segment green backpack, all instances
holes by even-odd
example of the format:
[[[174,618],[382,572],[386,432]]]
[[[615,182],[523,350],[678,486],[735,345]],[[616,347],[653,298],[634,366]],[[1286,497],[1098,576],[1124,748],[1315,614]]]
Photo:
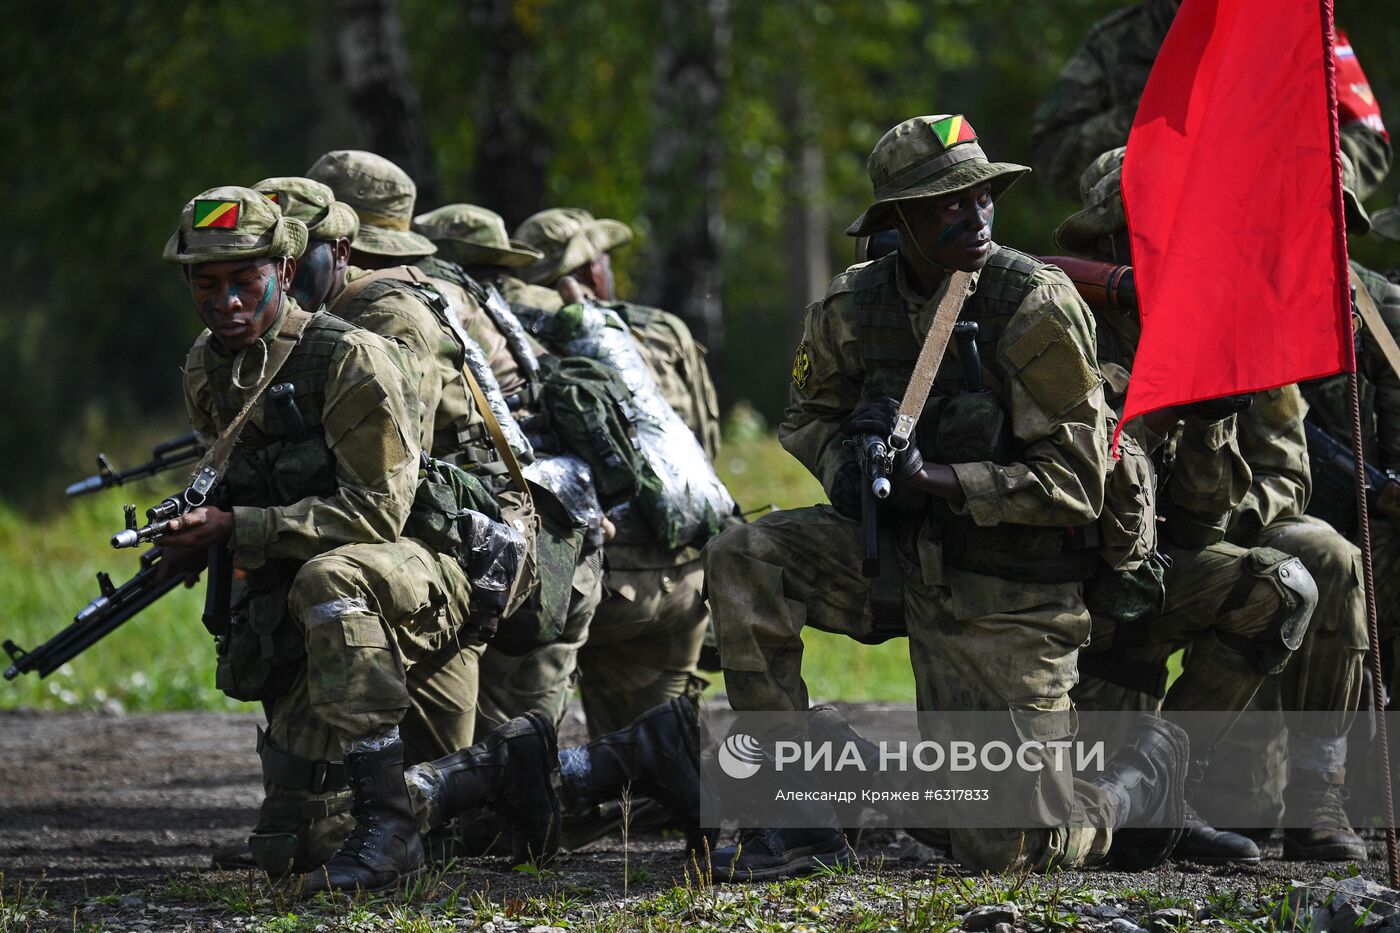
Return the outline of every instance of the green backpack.
[[[605,508],[643,493],[649,487],[654,495],[659,495],[661,487],[636,441],[632,396],[621,376],[603,363],[581,356],[547,357],[541,360],[542,405],[563,449],[583,459],[589,466],[600,501]]]

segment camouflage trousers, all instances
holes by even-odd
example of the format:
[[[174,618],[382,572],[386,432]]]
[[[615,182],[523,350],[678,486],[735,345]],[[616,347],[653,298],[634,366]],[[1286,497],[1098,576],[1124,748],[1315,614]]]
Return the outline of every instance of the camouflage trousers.
[[[604,581],[607,595],[595,616],[587,640],[579,654],[580,692],[590,735],[595,737],[623,728],[643,712],[684,693],[694,680],[709,618],[702,594],[704,574],[701,560],[697,558],[678,566],[655,569],[608,568]]]
[[[467,617],[469,585],[456,563],[407,538],[395,544],[346,545],[310,560],[298,572],[288,599],[289,618],[304,628],[308,663],[286,694],[264,704],[267,726],[259,735],[265,796],[250,844],[258,863],[272,871],[321,864],[338,846],[351,826],[341,760],[344,741],[399,725],[409,763],[436,758],[472,744],[480,644],[456,622]]]
[[[570,603],[564,628],[556,640],[516,657],[488,647],[481,659],[481,685],[478,696],[477,731],[483,734],[532,709],[544,712],[558,725],[562,720],[569,699],[577,680],[578,654],[589,634],[593,618],[602,598],[603,551],[593,551],[575,569]]]
[[[1078,649],[1089,639],[1090,623],[1080,583],[1040,584],[1017,582],[943,567],[939,542],[919,528],[900,535],[898,556],[903,572],[903,605],[919,708],[925,710],[1054,713],[1073,709],[1069,693],[1076,679]],[[730,704],[740,711],[805,710],[810,702],[801,670],[804,626],[871,641],[870,581],[860,573],[862,552],[861,526],[824,505],[769,514],[751,524],[730,528],[706,545],[705,570]],[[953,857],[975,871],[1082,866],[1106,856],[1112,837],[1109,798],[1100,787],[1058,773],[1047,756],[1040,773],[1029,776],[1026,801],[1037,812],[1062,812],[1067,804],[1077,816],[1066,825],[1023,830],[955,829],[950,832]],[[1036,736],[1045,741],[1073,738],[1066,734]],[[1028,719],[1008,716],[1008,730]],[[1061,724],[1073,717],[1046,717]]]
[[[1289,555],[1265,548],[1245,549],[1224,542],[1201,549],[1169,549],[1165,607],[1160,615],[1124,626],[1109,618],[1094,617],[1090,646],[1080,654],[1080,681],[1070,693],[1078,709],[1102,711],[1129,710],[1152,712],[1156,710],[1242,712],[1253,698],[1276,659],[1263,663],[1248,647],[1286,659],[1287,650],[1279,639],[1279,626],[1291,615],[1300,611],[1300,595],[1289,586],[1289,573],[1302,571]],[[1208,760],[1212,748],[1223,738],[1233,720],[1221,716],[1219,727],[1207,735],[1191,735],[1192,755],[1199,761]],[[1167,659],[1183,647],[1189,649],[1180,677],[1166,690]]]
[[[1283,809],[1283,793],[1289,769],[1335,774],[1343,771],[1346,758],[1346,736],[1355,717],[1362,689],[1364,660],[1368,642],[1358,549],[1322,521],[1307,516],[1279,520],[1266,527],[1251,544],[1273,548],[1298,557],[1313,575],[1320,597],[1304,641],[1275,683],[1260,690],[1250,710],[1325,711],[1334,715],[1308,718],[1314,734],[1289,733],[1285,742],[1239,744],[1227,737],[1221,744],[1206,778],[1210,797],[1239,818],[1238,827],[1271,827],[1277,825]]]

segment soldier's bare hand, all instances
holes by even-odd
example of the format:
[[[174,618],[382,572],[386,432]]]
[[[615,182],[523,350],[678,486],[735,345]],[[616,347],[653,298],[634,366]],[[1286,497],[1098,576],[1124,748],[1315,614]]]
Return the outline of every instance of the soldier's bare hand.
[[[158,540],[162,547],[186,548],[190,549],[201,548],[227,540],[232,534],[234,523],[233,512],[211,507],[200,507],[170,521],[167,532]]]
[[[564,276],[558,281],[556,288],[566,304],[580,303],[592,297],[589,291],[575,279],[571,276]]]
[[[165,538],[160,541],[162,557],[157,567],[157,577],[161,582],[176,577],[183,577],[185,586],[192,587],[198,582],[199,575],[207,565],[208,557],[208,548],[190,548],[171,546]]]

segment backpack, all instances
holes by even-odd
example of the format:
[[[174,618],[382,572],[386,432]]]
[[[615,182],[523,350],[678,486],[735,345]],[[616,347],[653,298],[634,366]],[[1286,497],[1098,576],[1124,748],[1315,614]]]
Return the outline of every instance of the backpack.
[[[636,439],[635,416],[631,394],[620,374],[602,363],[583,356],[545,357],[541,362],[542,405],[563,449],[583,459],[589,466],[600,501],[605,509],[641,493],[643,487],[652,486],[659,492],[660,486],[645,460]]]

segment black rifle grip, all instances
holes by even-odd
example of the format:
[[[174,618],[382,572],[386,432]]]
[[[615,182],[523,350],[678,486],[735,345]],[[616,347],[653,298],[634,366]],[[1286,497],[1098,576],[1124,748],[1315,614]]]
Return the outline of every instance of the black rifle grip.
[[[979,323],[971,321],[958,321],[953,328],[955,338],[957,342],[959,359],[961,365],[965,392],[975,393],[983,391],[980,354],[976,341],[979,330]]]
[[[271,387],[268,391],[269,398],[291,442],[295,443],[307,440],[307,432],[304,420],[295,400],[295,386],[291,383],[279,383]]]

